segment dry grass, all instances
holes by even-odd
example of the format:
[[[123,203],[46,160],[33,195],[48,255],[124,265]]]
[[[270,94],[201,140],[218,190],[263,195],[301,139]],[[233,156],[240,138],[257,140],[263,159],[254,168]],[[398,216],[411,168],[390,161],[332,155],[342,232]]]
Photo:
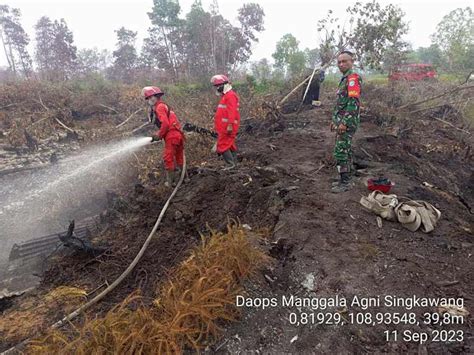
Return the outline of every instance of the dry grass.
[[[94,354],[117,353],[152,354],[175,354],[191,348],[197,351],[216,340],[225,321],[235,320],[239,315],[234,304],[235,296],[242,292],[242,281],[254,275],[264,265],[269,262],[270,258],[254,247],[244,228],[229,225],[227,233],[214,233],[209,237],[202,237],[202,243],[193,250],[189,258],[183,262],[172,272],[170,277],[158,290],[158,296],[150,306],[145,305],[138,294],[133,294],[121,304],[106,314],[103,318],[86,320],[80,328],[74,328],[70,333],[55,331],[49,333],[45,338],[32,342],[27,350],[32,353],[50,354],[55,353]]]
[[[0,318],[0,340],[7,342],[17,342],[31,335],[36,330],[41,329],[46,320],[49,309],[44,304],[32,299],[27,302],[22,303],[18,309],[5,315]]]
[[[0,334],[2,339],[11,342],[19,341],[27,337],[41,329],[49,322],[49,317],[53,314],[60,312],[68,312],[75,308],[86,298],[87,292],[75,287],[61,286],[51,291],[43,297],[36,299],[31,298],[25,302],[21,303],[18,309],[8,313],[0,318]]]
[[[67,300],[73,298],[86,298],[87,294],[88,293],[84,290],[76,287],[62,286],[61,286],[56,288],[49,292],[46,296],[46,300],[55,301],[60,301]]]

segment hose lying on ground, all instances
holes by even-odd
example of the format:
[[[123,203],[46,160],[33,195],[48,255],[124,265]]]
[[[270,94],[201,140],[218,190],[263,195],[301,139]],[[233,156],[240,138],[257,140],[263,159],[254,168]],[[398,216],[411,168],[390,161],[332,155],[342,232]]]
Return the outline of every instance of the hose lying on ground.
[[[51,328],[58,328],[75,318],[83,312],[100,301],[108,294],[116,288],[130,273],[141,259],[162,220],[166,211],[181,185],[184,179],[186,172],[186,157],[184,154],[183,165],[180,178],[176,186],[167,200],[158,217],[153,228],[143,244],[140,250],[137,254],[134,259],[118,278],[99,294],[92,299],[51,326]],[[22,342],[0,354],[9,354],[22,346],[26,345],[30,339],[27,339]]]
[[[360,200],[361,205],[368,210],[373,212],[383,218],[392,221],[396,221],[401,222],[402,226],[413,232],[417,231],[419,228],[425,233],[432,232],[441,216],[441,212],[431,204],[425,201],[419,200],[414,201],[409,199],[404,202],[400,202],[398,197],[394,194],[386,195],[379,191],[374,191],[366,197],[364,195]]]

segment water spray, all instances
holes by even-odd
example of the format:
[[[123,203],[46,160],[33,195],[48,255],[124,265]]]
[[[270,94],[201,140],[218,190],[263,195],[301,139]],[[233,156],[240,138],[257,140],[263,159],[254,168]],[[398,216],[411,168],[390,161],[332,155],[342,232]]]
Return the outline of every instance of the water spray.
[[[78,153],[67,157],[46,168],[21,174],[0,176],[0,224],[3,228],[0,238],[3,247],[0,253],[0,260],[6,257],[13,244],[26,241],[32,238],[57,232],[72,219],[80,219],[89,217],[98,213],[104,209],[106,200],[105,195],[107,190],[114,189],[127,179],[132,177],[132,171],[125,163],[136,151],[152,143],[152,137],[131,137],[123,140],[105,143],[101,145],[85,148]]]

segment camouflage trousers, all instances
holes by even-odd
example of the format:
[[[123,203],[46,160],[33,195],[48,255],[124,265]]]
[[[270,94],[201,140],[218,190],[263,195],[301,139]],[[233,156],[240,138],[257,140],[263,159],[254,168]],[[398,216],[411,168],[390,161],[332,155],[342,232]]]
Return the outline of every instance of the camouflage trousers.
[[[333,155],[336,161],[337,167],[339,173],[347,173],[351,172],[352,168],[353,159],[352,142],[356,129],[348,129],[345,133],[341,134],[337,134],[336,137]]]

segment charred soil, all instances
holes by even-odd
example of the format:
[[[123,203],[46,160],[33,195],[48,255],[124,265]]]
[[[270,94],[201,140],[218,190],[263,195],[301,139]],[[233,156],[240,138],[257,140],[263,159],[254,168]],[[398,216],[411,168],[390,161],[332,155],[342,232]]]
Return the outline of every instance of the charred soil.
[[[223,230],[231,219],[267,234],[260,247],[275,259],[273,266],[260,275],[259,280],[247,285],[247,296],[253,298],[290,296],[307,297],[374,297],[380,295],[395,295],[399,297],[464,297],[466,310],[474,310],[472,258],[474,214],[472,138],[432,119],[419,119],[416,124],[405,123],[402,128],[381,128],[374,117],[365,115],[354,142],[356,163],[361,169],[351,192],[331,194],[331,178],[337,177],[331,155],[335,135],[328,130],[330,111],[323,108],[301,112],[270,116],[264,122],[249,120],[242,122],[243,132],[239,139],[239,167],[225,172],[219,169],[220,160],[213,158],[202,164],[192,161],[189,168],[190,180],[178,192],[145,256],[125,282],[104,301],[91,310],[91,314],[103,313],[138,288],[151,301],[158,285],[167,278],[168,270],[188,255],[188,250],[199,241],[199,234],[208,232],[210,228]],[[291,309],[280,307],[262,309],[241,307],[241,321],[227,326],[224,336],[209,352],[318,353],[387,353],[395,352],[472,353],[474,348],[470,316],[464,318],[464,324],[444,328],[464,331],[464,341],[451,343],[433,342],[420,345],[414,342],[386,342],[383,331],[397,329],[428,330],[428,326],[376,325],[345,324],[340,326],[291,325],[288,313],[318,312],[310,309]],[[136,183],[128,194],[111,196],[110,206],[102,215],[102,229],[96,238],[98,243],[108,246],[108,251],[95,259],[77,254],[55,257],[46,274],[42,286],[30,298],[41,298],[48,290],[61,285],[72,285],[91,292],[113,281],[132,260],[150,230],[169,192],[163,188],[159,180],[151,180],[146,186]],[[360,196],[368,194],[364,178],[381,175],[388,177],[396,183],[392,193],[430,202],[442,211],[442,217],[433,233],[410,232],[397,223],[384,221],[380,229],[374,215],[363,210],[359,203]],[[3,313],[4,318],[25,300],[18,298]],[[64,314],[63,309],[50,314],[51,323]],[[12,337],[1,349],[23,339]],[[380,307],[369,312],[395,312]],[[340,310],[343,314],[357,309]]]

